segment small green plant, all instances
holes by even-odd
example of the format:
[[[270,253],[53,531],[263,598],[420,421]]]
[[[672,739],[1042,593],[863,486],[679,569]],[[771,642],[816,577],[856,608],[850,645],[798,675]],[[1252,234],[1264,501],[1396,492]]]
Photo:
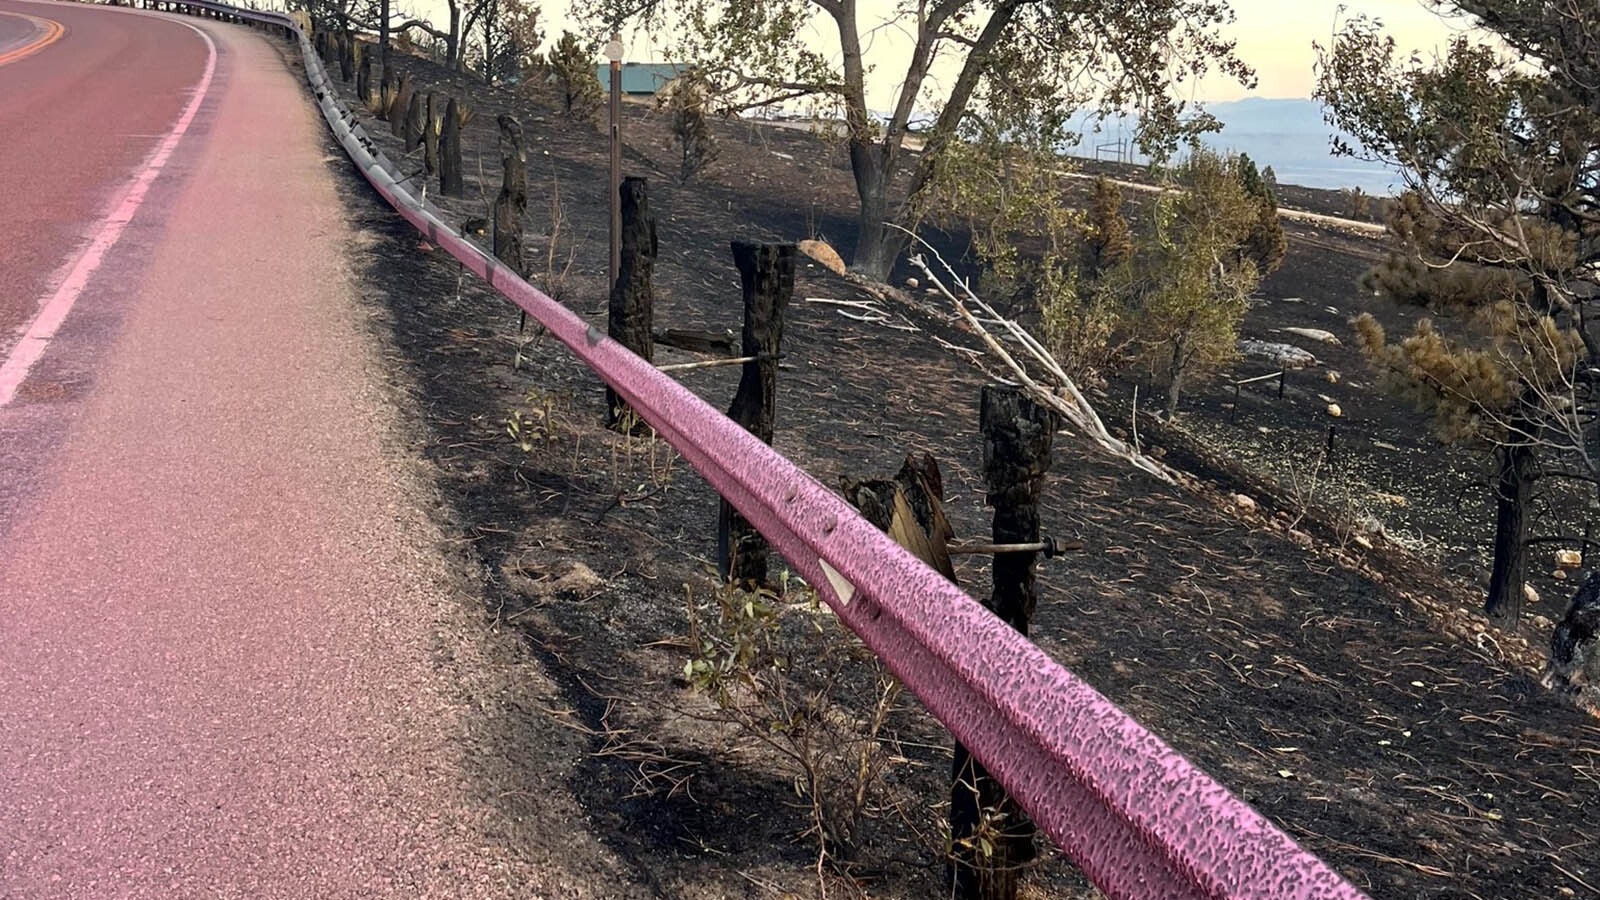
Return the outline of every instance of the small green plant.
[[[719,719],[770,751],[807,809],[811,824],[804,835],[816,840],[820,866],[853,860],[864,850],[863,831],[882,810],[897,809],[884,777],[893,765],[906,763],[887,727],[902,694],[898,681],[834,619],[812,587],[792,582],[785,571],[776,588],[747,591],[724,585],[699,602],[690,586],[685,585],[690,652],[682,671],[685,682],[716,704]],[[874,685],[871,693],[860,690],[862,683]]]

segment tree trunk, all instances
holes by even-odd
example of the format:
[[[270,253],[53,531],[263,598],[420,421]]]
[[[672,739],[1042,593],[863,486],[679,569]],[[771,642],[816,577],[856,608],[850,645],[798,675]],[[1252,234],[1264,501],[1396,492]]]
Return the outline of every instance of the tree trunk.
[[[381,85],[387,85],[392,82],[390,28],[391,0],[380,0],[379,44],[380,50]]]
[[[453,71],[458,70],[460,55],[459,48],[461,41],[461,12],[458,0],[449,0],[449,36],[447,40],[447,67]]]
[[[898,257],[907,244],[908,236],[887,224],[891,219],[889,199],[893,155],[887,148],[872,142],[851,138],[850,154],[859,200],[858,238],[851,269],[862,276],[879,281],[887,281]]]
[[[1186,368],[1185,349],[1186,341],[1180,336],[1173,338],[1173,355],[1171,363],[1166,410],[1167,421],[1173,421],[1177,415],[1181,392],[1184,372]]]
[[[1525,596],[1527,511],[1530,499],[1533,462],[1533,451],[1516,432],[1520,430],[1514,422],[1512,439],[1519,442],[1500,447],[1496,452],[1498,468],[1496,490],[1496,523],[1492,569],[1485,612],[1506,627],[1515,627],[1522,615]]]

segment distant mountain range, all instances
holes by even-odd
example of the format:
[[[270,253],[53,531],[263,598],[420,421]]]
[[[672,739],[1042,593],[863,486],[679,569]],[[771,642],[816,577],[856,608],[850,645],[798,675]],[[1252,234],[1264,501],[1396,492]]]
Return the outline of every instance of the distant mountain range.
[[[1270,165],[1280,183],[1331,189],[1358,187],[1373,195],[1389,195],[1399,191],[1399,179],[1384,166],[1331,154],[1330,137],[1336,130],[1324,122],[1321,102],[1309,99],[1272,99],[1251,97],[1240,100],[1207,104],[1206,108],[1224,124],[1223,130],[1204,141],[1214,149],[1248,154],[1262,169]],[[1130,144],[1134,120],[1101,122],[1099,133],[1086,132],[1081,144],[1069,152],[1090,158],[1115,159],[1119,140]],[[1148,162],[1136,153],[1129,162]]]

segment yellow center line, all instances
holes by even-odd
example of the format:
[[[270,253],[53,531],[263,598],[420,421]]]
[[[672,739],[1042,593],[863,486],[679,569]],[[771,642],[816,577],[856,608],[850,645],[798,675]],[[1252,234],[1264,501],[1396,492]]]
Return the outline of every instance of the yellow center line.
[[[12,16],[28,20],[44,32],[32,41],[10,51],[0,54],[0,66],[20,60],[39,51],[60,39],[66,32],[66,27],[56,21],[7,11],[0,14]]]

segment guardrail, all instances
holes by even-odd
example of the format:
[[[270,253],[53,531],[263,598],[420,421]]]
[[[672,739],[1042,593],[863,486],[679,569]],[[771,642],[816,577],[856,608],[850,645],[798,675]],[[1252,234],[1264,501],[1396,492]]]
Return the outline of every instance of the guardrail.
[[[1113,898],[1335,898],[1357,900],[1366,896],[1095,690],[868,523],[846,502],[694,394],[534,287],[448,226],[434,209],[409,193],[336,97],[309,38],[289,16],[200,0],[185,5],[281,27],[298,37],[311,87],[329,126],[372,187],[419,231],[543,325],[608,384],[761,532],[883,662],[972,753],[1105,894]]]

